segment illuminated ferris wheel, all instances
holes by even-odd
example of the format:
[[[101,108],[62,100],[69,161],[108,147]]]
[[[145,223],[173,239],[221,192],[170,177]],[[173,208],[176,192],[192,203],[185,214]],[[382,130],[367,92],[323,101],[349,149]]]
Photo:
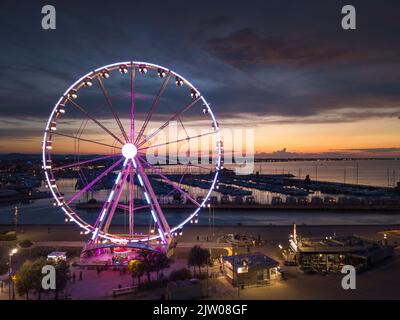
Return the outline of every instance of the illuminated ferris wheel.
[[[106,65],[84,75],[67,89],[54,106],[45,128],[43,142],[43,166],[46,181],[55,201],[55,205],[66,215],[66,221],[76,223],[81,229],[81,234],[88,235],[88,243],[94,247],[102,245],[138,248],[166,248],[189,222],[197,222],[201,208],[205,207],[216,185],[221,165],[222,144],[219,133],[219,125],[209,104],[201,93],[186,78],[167,68],[146,62],[131,61]],[[211,147],[207,152],[212,160],[209,165],[197,164],[199,152],[189,160],[175,159],[174,166],[150,162],[148,154],[158,155],[159,150],[186,150],[201,140]],[[90,222],[78,209],[88,193],[102,194],[103,199],[96,203],[95,216]],[[164,212],[166,199],[172,199],[186,209],[179,222],[168,220]],[[196,188],[201,190],[201,196],[196,196],[188,190],[193,189],[187,181],[194,166],[200,173]],[[113,224],[120,213],[125,213],[127,221],[126,231],[113,231]],[[66,177],[72,177],[75,185],[72,192],[65,191],[62,181]],[[180,128],[178,135],[166,135],[173,125]],[[142,228],[136,228],[136,220],[140,216]],[[169,152],[163,159],[170,162]],[[180,168],[171,173],[168,168]],[[148,221],[145,226],[142,221]]]

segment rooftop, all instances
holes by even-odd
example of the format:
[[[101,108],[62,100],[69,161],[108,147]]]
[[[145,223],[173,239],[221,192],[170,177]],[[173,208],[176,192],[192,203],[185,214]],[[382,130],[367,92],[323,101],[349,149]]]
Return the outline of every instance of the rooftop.
[[[353,235],[351,236],[337,236],[321,238],[302,238],[298,243],[298,251],[307,253],[308,252],[349,252],[360,252],[378,248],[379,244],[375,241],[367,240],[357,236]]]
[[[259,252],[255,253],[247,254],[241,254],[233,256],[227,256],[223,257],[224,260],[230,262],[236,271],[238,267],[242,267],[247,265],[250,268],[271,268],[279,266],[279,262]]]

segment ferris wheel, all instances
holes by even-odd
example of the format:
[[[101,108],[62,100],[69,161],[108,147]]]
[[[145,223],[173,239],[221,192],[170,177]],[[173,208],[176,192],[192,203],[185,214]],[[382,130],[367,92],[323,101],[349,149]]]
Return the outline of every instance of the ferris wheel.
[[[103,66],[87,73],[69,87],[59,99],[53,108],[44,131],[42,154],[45,179],[54,199],[54,203],[65,215],[65,221],[77,224],[92,246],[122,246],[134,248],[167,248],[187,223],[197,222],[200,210],[206,206],[216,186],[221,167],[222,142],[219,131],[219,124],[209,104],[199,90],[181,75],[165,67],[145,62],[128,61]],[[170,156],[178,150],[185,155],[194,143],[198,148],[200,140],[207,142],[206,158],[213,160],[207,165],[197,163],[204,144],[200,143],[200,150],[188,160]],[[103,196],[96,202],[94,218],[90,219],[80,210],[88,193]],[[163,209],[172,203],[177,207],[181,206],[186,211],[177,222],[174,214],[166,215]],[[118,222],[117,216],[122,214],[127,220],[125,230],[113,228]],[[73,179],[74,190],[65,190],[65,177]],[[158,162],[148,160],[149,154],[156,156]],[[168,134],[173,128],[179,128],[178,134]],[[159,155],[161,150],[168,151],[164,158]],[[196,179],[192,178],[193,168],[197,169]],[[136,223],[141,218],[140,229]],[[166,161],[160,166],[160,159]]]

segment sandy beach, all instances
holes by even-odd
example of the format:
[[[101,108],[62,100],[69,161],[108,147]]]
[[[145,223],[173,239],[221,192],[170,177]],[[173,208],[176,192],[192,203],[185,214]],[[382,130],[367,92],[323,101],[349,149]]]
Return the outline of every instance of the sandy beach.
[[[17,227],[19,239],[29,239],[33,241],[83,241],[86,239],[80,234],[80,230],[76,225],[22,225]],[[372,239],[379,239],[380,235],[379,232],[400,229],[400,225],[359,225],[355,226],[349,225],[337,225],[331,226],[327,225],[315,226],[311,226],[297,225],[297,231],[300,235],[309,236],[325,236],[335,234],[354,234],[371,238]],[[232,233],[256,236],[260,235],[262,239],[266,241],[285,240],[287,239],[292,230],[292,225],[285,226],[264,226],[260,227],[244,226],[215,226],[214,231],[215,235],[220,235]],[[211,235],[213,230],[208,226],[194,226],[189,224],[184,229],[183,235],[179,237],[179,241],[186,242],[191,242],[196,241],[197,236],[206,237]],[[0,225],[0,231],[6,231],[15,230],[15,226],[9,225]],[[115,227],[111,230],[118,233],[123,230],[122,226],[120,227]],[[137,232],[145,231],[138,227]]]

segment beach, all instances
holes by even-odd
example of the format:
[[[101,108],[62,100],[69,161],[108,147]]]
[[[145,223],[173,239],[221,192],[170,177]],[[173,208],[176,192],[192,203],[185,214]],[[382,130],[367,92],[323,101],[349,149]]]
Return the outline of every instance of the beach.
[[[382,232],[392,230],[400,229],[400,224],[396,225],[359,225],[355,226],[349,225],[321,225],[307,226],[297,225],[297,231],[299,235],[320,237],[321,236],[327,236],[335,234],[340,235],[344,235],[353,234],[374,239],[382,239]],[[80,234],[80,229],[74,225],[26,225],[18,227],[18,240],[28,239],[32,241],[85,241],[86,238]],[[232,227],[234,226],[215,226],[214,232],[216,236],[221,236],[225,234],[243,234],[257,237],[261,236],[262,240],[267,242],[276,241],[287,242],[290,233],[292,233],[293,225],[286,225],[284,226],[264,226],[260,227],[252,226]],[[209,226],[197,226],[189,225],[184,228],[183,235],[177,238],[177,242],[196,242],[197,236],[202,237],[211,237],[212,231]],[[0,225],[0,231],[6,231],[15,230],[14,225]],[[112,230],[117,233],[123,230],[123,227],[114,227]],[[146,230],[138,228],[138,232]]]

